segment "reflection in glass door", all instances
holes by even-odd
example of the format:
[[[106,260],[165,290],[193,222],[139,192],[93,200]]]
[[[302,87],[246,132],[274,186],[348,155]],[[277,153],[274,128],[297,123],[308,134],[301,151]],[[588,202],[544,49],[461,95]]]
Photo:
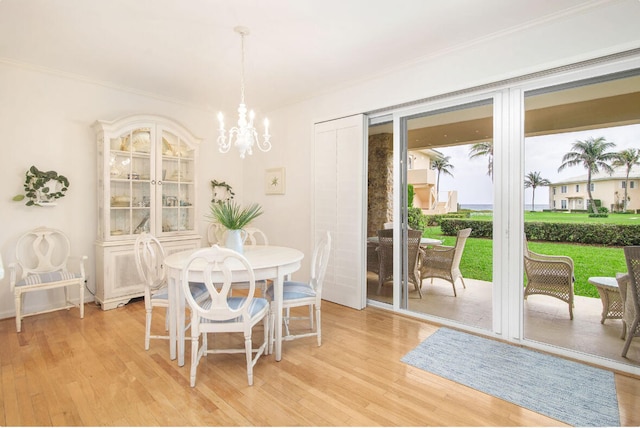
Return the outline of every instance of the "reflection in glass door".
[[[640,70],[632,70],[563,85],[533,90],[525,93],[524,227],[530,256],[525,258],[525,274],[535,277],[539,267],[551,272],[535,253],[553,257],[557,264],[570,267],[566,288],[555,278],[546,273],[547,288],[555,283],[556,291],[545,290],[534,280],[525,279],[525,297],[523,309],[525,339],[629,364],[636,364],[640,359],[640,345],[636,345],[628,359],[620,357],[622,342],[620,338],[622,322],[614,310],[602,317],[603,306],[598,289],[593,284],[592,277],[615,277],[616,273],[627,271],[622,245],[596,241],[600,235],[592,231],[599,227],[626,227],[640,224],[640,189],[640,157],[638,153],[640,137]],[[624,155],[623,162],[616,161],[617,155]],[[562,231],[575,230],[572,237]],[[588,241],[580,240],[589,236],[593,237]],[[592,215],[594,205],[598,214]],[[637,246],[640,242],[628,242]]]
[[[385,229],[407,224],[409,229],[422,231],[420,242],[412,243],[409,230],[403,230],[396,236],[402,236],[406,281],[400,281],[402,300],[397,304],[400,308],[461,323],[488,330],[492,329],[493,251],[492,232],[493,194],[493,100],[485,101],[413,115],[405,119],[400,129],[407,129],[403,138],[407,157],[399,156],[401,165],[406,168],[406,186],[400,189],[407,197],[397,197],[405,203],[399,213],[394,212],[393,198],[394,180],[400,175],[395,173],[393,127],[390,121],[374,124],[369,127],[367,260],[368,300],[392,304],[394,295],[393,290],[393,252],[380,236],[386,234]],[[471,236],[457,238],[457,230],[472,228]]]
[[[408,199],[409,228],[423,230],[418,259],[415,266],[416,274],[421,282],[421,293],[408,287],[408,310],[447,319],[475,327],[490,330],[492,326],[492,267],[493,247],[492,243],[493,195],[493,104],[490,100],[412,116],[407,121],[407,143],[409,160],[407,174],[409,195],[413,195],[412,200]]]

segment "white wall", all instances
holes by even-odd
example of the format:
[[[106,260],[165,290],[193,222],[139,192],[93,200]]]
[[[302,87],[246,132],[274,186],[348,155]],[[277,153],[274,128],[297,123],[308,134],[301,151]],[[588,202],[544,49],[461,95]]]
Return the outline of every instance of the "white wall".
[[[124,116],[143,113],[164,115],[181,123],[203,140],[200,149],[198,184],[198,214],[200,234],[205,237],[206,223],[205,215],[211,196],[209,182],[213,179],[223,180],[231,184],[238,195],[242,194],[242,164],[237,156],[219,154],[214,146],[217,128],[214,115],[199,109],[94,83],[52,74],[0,62],[0,149],[3,162],[0,172],[0,250],[5,266],[15,258],[14,251],[15,242],[20,235],[31,228],[44,225],[61,229],[70,237],[73,255],[88,255],[89,289],[95,290],[95,255],[94,244],[96,237],[96,140],[91,126],[98,119],[111,120]],[[12,197],[23,192],[24,173],[32,164],[43,170],[55,170],[69,179],[70,186],[66,196],[54,207],[26,207],[23,202],[12,202]],[[8,275],[0,281],[0,318],[15,316],[13,297],[10,293]],[[26,294],[25,309],[50,306],[48,299],[55,299],[62,295],[60,289],[49,292]]]
[[[254,225],[265,230],[273,244],[297,247],[309,255],[312,247],[312,178],[310,174],[314,123],[373,110],[601,56],[607,54],[640,47],[640,2],[636,0],[603,2],[599,7],[485,40],[478,40],[464,48],[417,61],[381,75],[270,113],[273,149],[268,153],[256,152],[242,163],[233,152],[221,156],[215,149],[215,116],[209,112],[171,102],[92,83],[0,63],[0,145],[4,167],[0,172],[0,251],[6,264],[15,258],[11,252],[16,239],[25,230],[44,224],[64,229],[70,236],[75,252],[89,255],[90,287],[93,287],[96,217],[95,180],[95,143],[91,125],[96,119],[113,119],[130,114],[145,113],[165,115],[180,122],[204,140],[200,151],[198,203],[204,217],[211,195],[208,184],[211,179],[224,180],[232,185],[239,201],[262,203],[265,213]],[[56,208],[33,208],[10,200],[14,195],[21,192],[24,173],[32,163],[43,169],[53,169],[68,176],[72,187]],[[274,167],[286,167],[286,195],[264,195],[264,171]],[[0,317],[12,316],[14,312],[7,279],[0,280]],[[308,256],[296,277],[305,278],[309,272]],[[200,231],[204,236],[205,224],[203,219]]]
[[[398,65],[398,69],[270,113],[269,118],[273,128],[273,150],[265,157],[254,157],[247,160],[244,175],[245,197],[263,204],[266,212],[279,214],[278,221],[270,222],[271,217],[261,218],[262,226],[274,243],[294,246],[310,254],[313,245],[311,228],[313,208],[310,170],[312,165],[313,123],[381,109],[400,104],[473,87],[606,55],[640,47],[640,0],[623,0],[603,3],[598,7],[511,33],[506,32],[489,39],[475,41],[464,48],[417,61],[413,64]],[[262,188],[264,169],[279,166],[286,167],[286,196],[265,196]],[[308,257],[300,272],[296,273],[303,280],[308,274]]]

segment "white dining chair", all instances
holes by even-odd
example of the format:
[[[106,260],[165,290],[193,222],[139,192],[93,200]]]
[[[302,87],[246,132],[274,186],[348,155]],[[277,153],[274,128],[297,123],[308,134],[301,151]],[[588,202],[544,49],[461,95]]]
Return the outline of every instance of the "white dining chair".
[[[253,369],[260,356],[268,352],[269,332],[269,305],[266,299],[255,297],[255,274],[247,259],[237,252],[214,245],[213,247],[200,249],[192,254],[185,264],[181,282],[187,303],[191,309],[190,337],[192,346],[191,355],[190,384],[193,388],[196,383],[197,367],[202,357],[209,354],[224,353],[244,353],[246,357],[248,384],[253,386]],[[243,333],[245,346],[241,348],[209,348],[208,333]],[[204,269],[200,265],[196,271],[202,272],[204,282],[210,297],[200,303],[191,292],[190,283],[191,269],[194,264],[204,264]],[[249,288],[246,296],[231,297],[230,292],[239,270],[248,276],[248,280]],[[253,328],[262,321],[264,329],[264,341],[258,348],[253,348],[252,335]],[[243,269],[237,269],[240,263]],[[198,345],[201,338],[202,346]]]
[[[283,286],[283,302],[282,306],[285,313],[283,320],[285,332],[282,340],[288,341],[305,337],[316,336],[318,345],[321,346],[321,303],[322,287],[328,264],[331,247],[331,236],[328,231],[315,246],[311,264],[311,276],[309,282],[284,281]],[[266,296],[271,302],[271,334],[270,347],[274,340],[276,304],[274,298],[274,284],[267,288]],[[292,333],[290,324],[292,320],[309,319],[310,331],[305,333]],[[291,308],[309,306],[309,317],[298,317],[291,317]],[[315,324],[314,321],[314,308],[315,310]]]
[[[145,322],[145,350],[148,350],[150,346],[150,339],[160,339],[169,340],[169,335],[151,334],[152,317],[154,308],[165,308],[165,330],[169,329],[169,299],[166,275],[166,271],[164,265],[165,251],[159,240],[149,233],[142,233],[137,238],[134,245],[134,252],[137,269],[140,277],[144,284]],[[207,297],[205,284],[197,283],[190,283],[191,293],[200,301]]]

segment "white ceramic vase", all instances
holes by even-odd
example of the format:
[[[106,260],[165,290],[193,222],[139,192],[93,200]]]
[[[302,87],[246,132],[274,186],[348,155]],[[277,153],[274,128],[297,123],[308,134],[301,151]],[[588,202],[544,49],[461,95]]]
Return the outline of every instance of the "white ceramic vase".
[[[243,252],[243,243],[247,235],[245,231],[240,229],[235,230],[228,230],[225,241],[225,247],[231,249],[242,254]]]

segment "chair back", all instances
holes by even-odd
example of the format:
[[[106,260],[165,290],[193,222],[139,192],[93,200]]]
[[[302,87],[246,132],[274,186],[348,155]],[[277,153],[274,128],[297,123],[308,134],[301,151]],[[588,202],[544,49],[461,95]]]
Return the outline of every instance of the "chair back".
[[[315,246],[312,258],[311,271],[311,285],[315,290],[317,295],[321,294],[324,278],[327,270],[331,247],[331,236],[329,231],[327,231],[320,241]]]
[[[407,231],[408,264],[408,266],[412,267],[416,266],[420,249],[420,244],[422,236],[422,230],[413,230],[411,229]]]
[[[254,299],[255,289],[255,275],[251,266],[245,257],[235,251],[215,245],[211,247],[200,249],[192,254],[185,264],[181,281],[186,300],[192,310],[198,317],[216,321],[226,321],[243,318],[249,320],[249,309]],[[192,294],[190,283],[191,269],[202,273],[202,281],[205,285],[210,297],[199,303]],[[249,284],[247,297],[230,297],[233,282],[246,282]],[[244,273],[243,278],[238,277],[240,272]]]
[[[163,246],[153,235],[145,232],[139,235],[136,240],[134,246],[134,252],[136,264],[139,275],[143,282],[145,287],[145,293],[154,291],[161,287],[165,284],[166,274],[164,265],[165,253]]]
[[[70,244],[68,239],[62,231],[46,227],[40,227],[23,234],[18,240],[16,246],[16,258],[22,270],[22,278],[26,278],[29,274],[38,274],[50,272],[65,271],[70,252]]]
[[[640,297],[638,284],[640,284],[640,246],[625,246],[624,251],[628,272],[628,278],[627,287],[629,288],[626,294],[625,311],[631,308],[635,309],[634,315],[640,313]],[[629,296],[631,300],[629,303]]]
[[[393,229],[383,229],[378,231],[379,247],[378,246],[379,266],[379,271],[381,274],[382,283],[393,277]],[[409,275],[409,282],[413,283],[417,285],[419,281],[416,275],[417,262],[420,251],[420,242],[422,235],[422,231],[410,229],[407,232],[407,242]]]
[[[215,222],[211,222],[208,226],[207,231],[207,239],[210,246],[217,244],[224,244],[225,236],[226,229],[219,223]]]
[[[257,228],[253,227],[247,227],[243,230],[246,232],[246,237],[244,241],[245,245],[253,246],[260,245],[268,245],[268,239],[265,233],[261,230]]]
[[[458,231],[455,245],[455,252],[453,260],[452,266],[456,267],[459,266],[465,245],[467,239],[470,235],[472,230],[471,228],[465,228],[467,229],[462,229]]]

